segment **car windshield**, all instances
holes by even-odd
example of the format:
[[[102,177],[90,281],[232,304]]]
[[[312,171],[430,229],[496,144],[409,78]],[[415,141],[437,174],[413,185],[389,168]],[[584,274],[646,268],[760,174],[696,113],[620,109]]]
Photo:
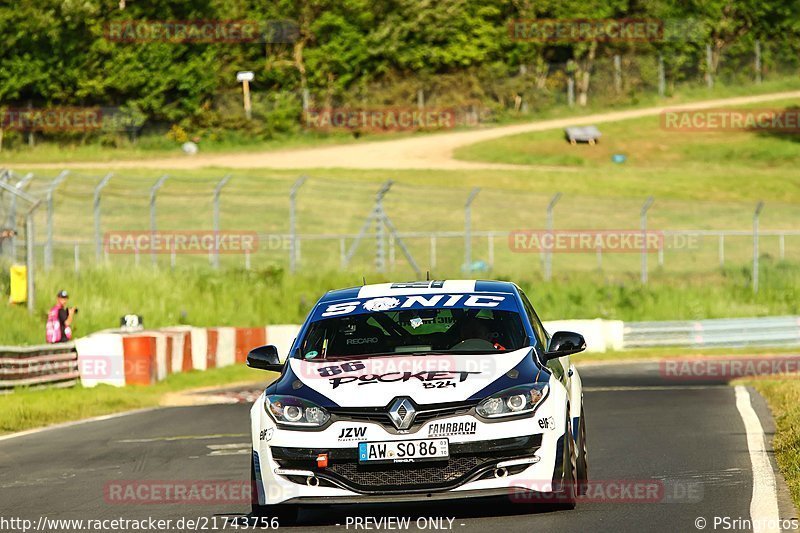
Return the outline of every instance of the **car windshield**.
[[[447,308],[424,309],[390,310],[324,318],[312,323],[300,345],[299,357],[308,360],[358,356],[397,354],[413,354],[437,352],[458,353],[473,353],[502,352],[519,349],[529,344],[520,315],[514,311],[491,309]]]

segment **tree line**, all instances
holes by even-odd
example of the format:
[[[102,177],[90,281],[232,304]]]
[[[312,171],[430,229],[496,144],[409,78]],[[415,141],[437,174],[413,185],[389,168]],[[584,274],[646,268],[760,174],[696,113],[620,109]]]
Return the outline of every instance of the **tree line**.
[[[795,0],[433,0],[196,0],[187,3],[165,0],[17,0],[0,4],[0,108],[40,108],[56,106],[99,106],[125,110],[134,129],[173,127],[173,135],[234,130],[264,138],[298,127],[303,106],[480,105],[501,109],[548,106],[566,78],[573,79],[580,105],[602,91],[594,74],[614,56],[621,56],[629,76],[624,86],[628,95],[644,84],[653,83],[652,67],[639,59],[662,57],[671,83],[704,75],[744,76],[748,71],[743,58],[726,64],[724,57],[750,58],[757,41],[763,48],[762,68],[768,72],[779,65],[796,73],[800,43],[800,3]],[[541,21],[582,21],[626,20],[661,21],[670,34],[652,38],[537,38],[514,30],[514,24],[541,29]],[[253,121],[246,121],[241,110],[241,87],[235,78],[238,71],[252,71]],[[202,32],[200,22],[216,22],[206,35],[184,41],[169,38],[177,23]]]

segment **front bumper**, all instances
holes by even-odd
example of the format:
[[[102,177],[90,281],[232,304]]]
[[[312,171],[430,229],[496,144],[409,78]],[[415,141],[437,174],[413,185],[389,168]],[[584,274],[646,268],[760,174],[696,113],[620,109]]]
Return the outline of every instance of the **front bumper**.
[[[532,417],[500,422],[483,422],[468,414],[433,419],[424,423],[414,434],[402,435],[388,431],[379,424],[364,421],[342,420],[319,432],[289,431],[277,428],[258,400],[253,409],[253,445],[259,506],[291,502],[309,504],[416,501],[505,495],[513,498],[518,493],[552,493],[554,475],[561,467],[561,440],[565,432],[563,404],[550,397]],[[367,428],[360,441],[376,441],[429,438],[428,425],[444,421],[478,423],[474,434],[450,436],[450,459],[446,461],[365,465],[358,462],[356,441],[339,442],[338,437],[344,429],[356,426]],[[315,458],[322,453],[328,453],[328,468],[318,468]],[[543,419],[551,421],[544,429],[539,422]]]
[[[308,486],[310,476],[318,480],[311,482],[320,487],[336,487],[358,494],[383,495],[451,490],[470,482],[503,477],[520,473],[540,461],[538,453],[542,442],[542,434],[488,441],[451,443],[449,460],[441,461],[375,465],[359,464],[356,447],[330,450],[308,448],[270,447],[272,458],[279,467],[273,472],[296,484]],[[316,468],[316,457],[323,452],[328,454],[330,466],[323,469]]]

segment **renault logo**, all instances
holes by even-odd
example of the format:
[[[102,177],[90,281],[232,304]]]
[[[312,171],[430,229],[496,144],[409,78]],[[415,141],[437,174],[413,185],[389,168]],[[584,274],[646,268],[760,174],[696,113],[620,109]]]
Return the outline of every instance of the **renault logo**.
[[[391,406],[389,410],[389,416],[392,422],[398,430],[407,430],[412,424],[416,415],[416,410],[409,398],[397,398]]]

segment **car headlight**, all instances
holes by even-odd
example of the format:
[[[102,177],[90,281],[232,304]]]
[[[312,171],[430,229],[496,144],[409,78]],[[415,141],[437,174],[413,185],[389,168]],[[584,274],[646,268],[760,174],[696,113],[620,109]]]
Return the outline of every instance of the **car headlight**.
[[[330,418],[329,413],[323,408],[318,406],[312,402],[294,396],[272,395],[266,396],[264,406],[267,413],[280,425],[304,427],[320,427],[326,424]]]
[[[494,418],[524,414],[533,413],[546,397],[549,390],[548,383],[535,383],[527,385],[510,388],[495,394],[481,401],[476,408],[477,413],[483,418]]]

